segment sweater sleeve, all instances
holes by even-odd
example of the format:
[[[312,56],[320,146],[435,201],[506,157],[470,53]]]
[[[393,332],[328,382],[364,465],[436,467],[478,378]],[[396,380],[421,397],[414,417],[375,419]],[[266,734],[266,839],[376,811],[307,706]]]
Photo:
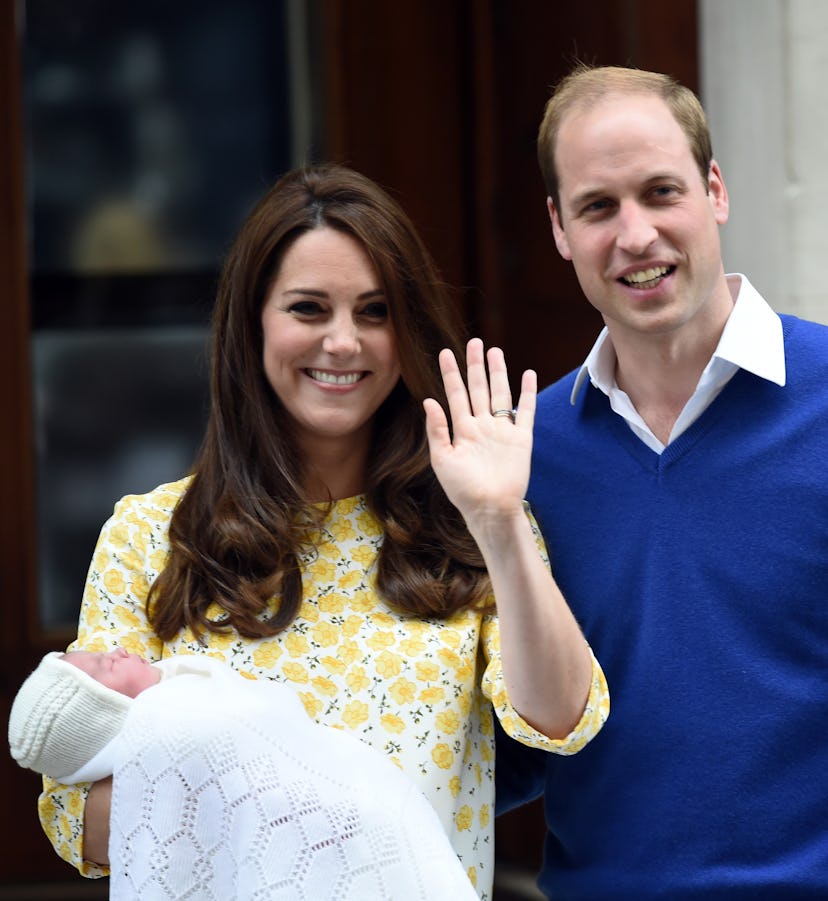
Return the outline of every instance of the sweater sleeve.
[[[609,714],[609,693],[604,673],[591,649],[592,670],[591,687],[581,719],[566,737],[559,739],[553,739],[536,730],[519,715],[512,705],[507,692],[503,673],[498,622],[496,615],[488,615],[482,625],[482,638],[487,664],[482,683],[483,694],[491,700],[498,719],[507,735],[526,745],[562,755],[576,754],[600,731]],[[543,539],[533,515],[529,512],[532,526],[540,552],[548,565],[548,557]]]

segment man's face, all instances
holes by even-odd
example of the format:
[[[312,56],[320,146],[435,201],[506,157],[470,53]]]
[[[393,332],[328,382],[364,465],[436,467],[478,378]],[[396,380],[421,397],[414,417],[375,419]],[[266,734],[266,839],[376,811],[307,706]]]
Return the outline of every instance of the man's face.
[[[718,229],[728,218],[727,193],[717,165],[713,162],[705,182],[702,178],[685,135],[662,99],[650,94],[610,94],[590,108],[574,108],[564,116],[557,139],[556,161],[560,190],[560,209],[548,202],[556,244],[563,257],[572,261],[584,294],[603,316],[614,338],[675,334],[703,335],[723,325],[731,304],[723,276]]]

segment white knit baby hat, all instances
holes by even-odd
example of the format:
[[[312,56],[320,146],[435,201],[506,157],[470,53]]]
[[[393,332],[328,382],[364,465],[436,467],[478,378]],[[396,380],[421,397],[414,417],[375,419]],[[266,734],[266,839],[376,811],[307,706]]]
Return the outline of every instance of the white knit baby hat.
[[[62,652],[49,652],[24,682],[15,697],[10,715],[8,732],[11,755],[20,765],[59,780],[72,774],[110,742],[120,730],[132,703],[132,699],[99,683],[80,668],[62,659]]]

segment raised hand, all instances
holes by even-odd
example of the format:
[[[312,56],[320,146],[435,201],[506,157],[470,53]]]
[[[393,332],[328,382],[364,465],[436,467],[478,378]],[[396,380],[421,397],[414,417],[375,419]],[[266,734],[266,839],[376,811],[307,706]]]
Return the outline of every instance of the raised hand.
[[[439,361],[449,407],[451,430],[446,412],[435,398],[425,399],[426,429],[433,469],[447,495],[468,521],[480,515],[511,514],[523,508],[522,502],[528,485],[537,384],[536,374],[531,369],[523,373],[519,400],[514,412],[504,353],[498,348],[490,348],[486,354],[481,339],[472,339],[467,345],[467,385],[453,353],[448,350],[441,351]]]

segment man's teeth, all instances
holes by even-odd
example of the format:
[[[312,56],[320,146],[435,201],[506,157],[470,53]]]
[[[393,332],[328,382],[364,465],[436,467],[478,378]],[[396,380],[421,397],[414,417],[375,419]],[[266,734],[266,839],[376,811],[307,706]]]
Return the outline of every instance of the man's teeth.
[[[332,373],[313,369],[309,369],[308,372],[313,379],[322,382],[335,385],[351,385],[356,383],[362,377],[361,373],[357,372],[339,375]]]
[[[622,279],[625,283],[639,287],[651,287],[657,284],[658,280],[669,272],[670,268],[666,266],[660,266],[642,270],[626,275]]]

